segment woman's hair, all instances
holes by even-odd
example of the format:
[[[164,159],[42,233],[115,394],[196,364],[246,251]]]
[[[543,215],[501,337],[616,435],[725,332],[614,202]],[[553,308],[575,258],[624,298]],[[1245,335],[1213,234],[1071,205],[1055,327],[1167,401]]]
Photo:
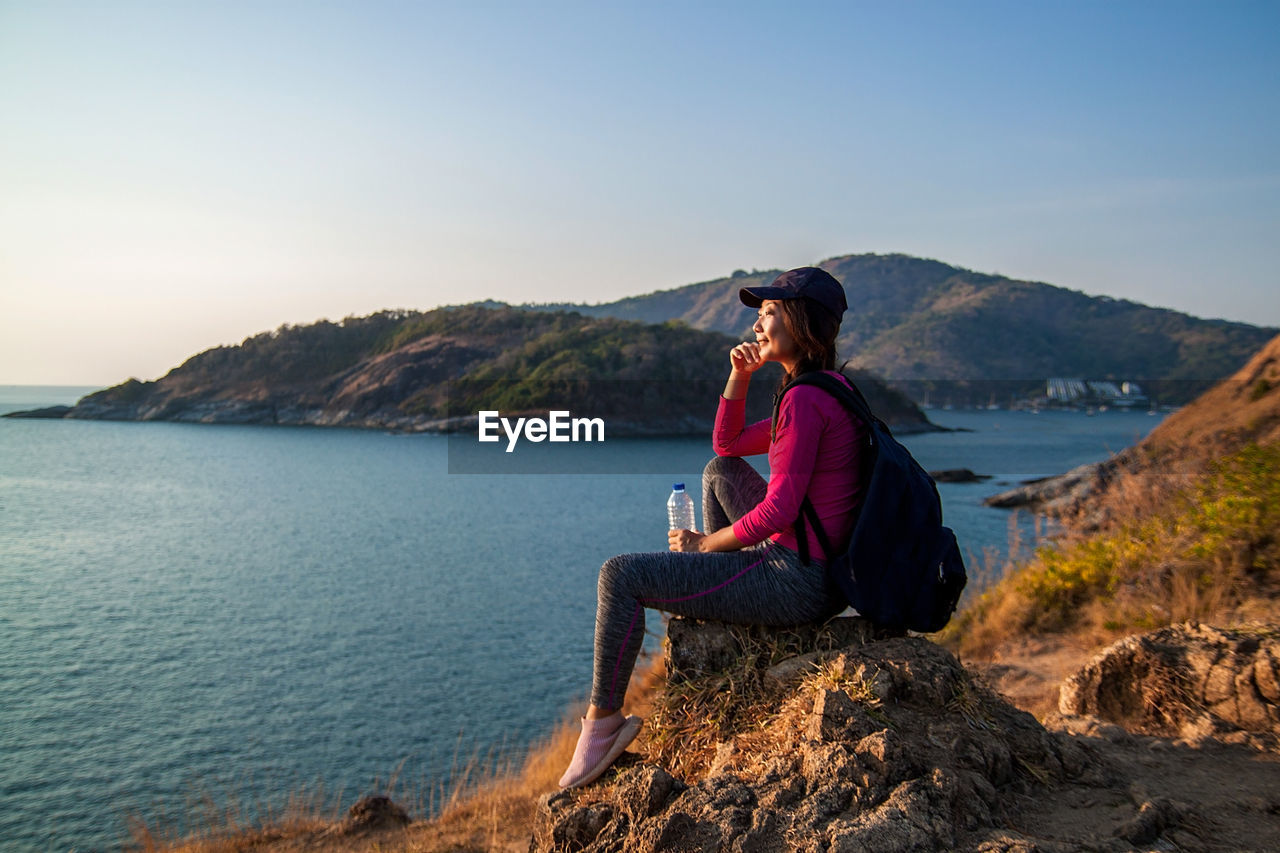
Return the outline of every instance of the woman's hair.
[[[836,349],[836,340],[840,327],[840,319],[819,304],[809,299],[802,297],[780,301],[783,321],[788,332],[794,340],[799,354],[794,375],[784,375],[783,383],[802,373],[818,370],[834,370],[837,358]]]

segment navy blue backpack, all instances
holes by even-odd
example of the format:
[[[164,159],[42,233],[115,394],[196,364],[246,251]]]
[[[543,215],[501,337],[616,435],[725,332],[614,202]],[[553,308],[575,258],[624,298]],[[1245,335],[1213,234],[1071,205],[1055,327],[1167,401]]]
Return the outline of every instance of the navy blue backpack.
[[[967,580],[964,563],[953,530],[942,525],[941,503],[935,482],[873,413],[860,391],[825,372],[809,372],[796,377],[783,388],[777,399],[797,384],[815,385],[835,397],[845,409],[867,425],[869,448],[863,459],[863,497],[848,545],[843,550],[831,544],[809,499],[805,498],[795,527],[802,560],[809,563],[806,518],[828,558],[827,575],[860,615],[884,627],[930,633],[942,629],[951,618]]]

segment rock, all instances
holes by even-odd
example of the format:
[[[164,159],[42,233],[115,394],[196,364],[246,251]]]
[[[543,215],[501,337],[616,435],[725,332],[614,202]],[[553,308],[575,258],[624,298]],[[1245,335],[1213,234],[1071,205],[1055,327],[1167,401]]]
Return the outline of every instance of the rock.
[[[1060,714],[1054,721],[1055,728],[1074,734],[1105,740],[1115,744],[1128,744],[1134,740],[1134,736],[1123,727],[1090,715],[1074,715],[1064,716]]]
[[[1085,848],[1072,844],[1064,844],[1030,838],[1010,829],[999,829],[986,834],[972,849],[977,853],[1078,853],[1082,849],[1100,849],[1093,845]]]
[[[791,655],[771,668],[774,680],[783,681],[800,673],[823,653],[831,650],[901,635],[902,632],[885,630],[860,617],[837,617],[824,624],[799,626],[782,629],[759,626],[739,626],[716,622],[704,622],[676,617],[668,623],[667,668],[669,681],[677,682],[723,671],[737,664],[746,655],[759,654],[767,648],[771,653],[790,649]],[[804,653],[804,661],[788,662]]]
[[[1277,701],[1276,662],[1280,660],[1280,629],[1268,628],[1251,631],[1218,629],[1193,622],[1123,639],[1104,650],[1062,684],[1058,709],[1063,716],[1093,716],[1122,726],[1130,731],[1162,737],[1178,737],[1195,742],[1237,731],[1280,737],[1280,705]],[[1240,742],[1255,742],[1249,737],[1237,737]]]
[[[1102,462],[1085,464],[1060,475],[1025,482],[1017,487],[983,499],[983,505],[1000,508],[1014,508],[1025,507],[1045,512],[1057,512],[1068,513],[1106,485],[1115,476],[1117,469],[1126,464],[1127,457],[1118,455]]]
[[[1065,735],[1054,735],[972,679],[951,654],[924,637],[881,637],[863,620],[838,620],[825,628],[777,632],[673,619],[668,630],[668,656],[673,697],[734,688],[718,685],[766,684],[748,709],[718,703],[728,726],[703,743],[708,756],[683,780],[656,762],[671,737],[689,737],[681,726],[713,725],[707,720],[676,719],[675,729],[654,731],[665,717],[655,711],[647,723],[638,764],[572,794],[556,794],[539,804],[531,850],[714,850],[745,851],[910,850],[995,849],[1053,850],[1053,844],[999,834],[1009,814],[1034,789],[1097,771],[1098,758]],[[779,671],[778,649],[793,650],[806,661],[786,678],[763,681],[763,673]]]
[[[542,797],[538,802],[533,836],[529,849],[550,851],[571,850],[582,850],[594,842],[614,816],[614,809],[607,804],[594,803],[583,806],[576,805],[573,791],[560,791]]]
[[[345,819],[335,827],[337,834],[353,834],[367,832],[374,832],[405,827],[411,822],[408,814],[403,808],[386,796],[376,795],[363,797],[351,806]]]
[[[1256,656],[1254,666],[1254,682],[1260,695],[1269,702],[1280,703],[1280,661],[1273,655],[1273,648],[1263,649],[1261,654]]]
[[[806,734],[810,740],[822,742],[847,739],[852,736],[858,723],[865,723],[865,717],[855,700],[842,690],[820,690],[816,698]]]
[[[3,415],[3,417],[19,419],[59,419],[63,418],[72,410],[72,406],[62,405],[58,405],[31,410],[11,412]]]
[[[1164,798],[1144,801],[1135,816],[1115,829],[1113,835],[1135,845],[1150,845],[1168,830],[1174,828],[1182,819],[1185,809]]]
[[[991,475],[979,475],[966,468],[960,469],[948,469],[928,472],[930,477],[939,483],[963,483],[980,482],[991,479]]]
[[[651,766],[640,766],[627,771],[618,782],[618,800],[626,814],[634,821],[640,821],[660,811],[672,794],[682,790],[684,786],[662,768]]]
[[[676,811],[659,816],[644,827],[629,847],[639,853],[654,853],[658,851],[682,851],[716,853],[723,849],[725,840],[716,823],[709,819],[696,819],[688,811]]]
[[[763,677],[767,683],[776,688],[782,687],[802,677],[806,674],[813,672],[819,661],[825,657],[828,653],[816,651],[787,658],[766,670]]]

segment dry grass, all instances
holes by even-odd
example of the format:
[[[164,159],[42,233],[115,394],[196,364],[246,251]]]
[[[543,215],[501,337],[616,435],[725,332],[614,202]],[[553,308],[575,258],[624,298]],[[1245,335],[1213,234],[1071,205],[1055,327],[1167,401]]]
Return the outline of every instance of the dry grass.
[[[740,669],[680,683],[671,683],[663,690],[647,723],[642,748],[648,760],[666,768],[676,776],[687,780],[699,778],[713,762],[718,746],[740,733],[761,729],[767,722],[768,699],[770,691],[753,667],[745,666]]]
[[[1062,520],[1063,533],[1053,542],[1040,544],[1029,559],[1010,567],[1002,579],[969,603],[940,639],[970,659],[988,659],[1002,643],[1029,636],[1069,635],[1084,646],[1097,646],[1128,634],[1188,620],[1236,622],[1245,614],[1276,616],[1276,587],[1280,578],[1280,446],[1247,446],[1212,462],[1166,460],[1164,466],[1114,482],[1106,497],[1107,519],[1100,528],[1076,518]]]
[[[531,746],[521,763],[514,765],[492,755],[485,759],[476,757],[453,771],[451,787],[413,790],[400,785],[395,776],[376,792],[389,796],[413,815],[435,815],[402,829],[373,833],[341,834],[342,797],[326,795],[322,788],[295,794],[283,808],[244,807],[245,797],[203,795],[188,805],[184,823],[201,828],[193,832],[172,820],[150,825],[131,819],[132,842],[127,848],[142,853],[246,853],[250,851],[316,851],[320,853],[373,853],[377,851],[405,851],[409,853],[463,853],[469,851],[527,851],[538,797],[558,789],[557,781],[571,760],[579,730],[578,719],[564,719],[546,739]],[[649,716],[653,699],[666,679],[662,656],[653,656],[639,666],[628,695],[626,712]]]
[[[128,849],[152,853],[163,851],[182,851],[186,853],[233,853],[261,849],[286,839],[321,832],[341,819],[340,796],[327,796],[322,786],[311,789],[297,789],[280,808],[266,805],[262,799],[233,791],[218,795],[206,790],[190,795],[183,818],[163,817],[149,824],[134,815],[127,820],[132,838]],[[194,831],[184,829],[184,825],[200,827]]]
[[[771,738],[770,729],[779,716],[791,712],[783,698],[796,692],[794,684],[789,687],[767,676],[770,668],[785,660],[816,651],[813,643],[787,631],[734,628],[734,636],[740,648],[733,666],[720,672],[699,674],[697,678],[669,682],[652,696],[653,705],[640,746],[647,761],[661,766],[690,784],[702,778],[713,765],[721,748],[731,744],[758,753]],[[870,686],[860,677],[845,674],[842,669],[820,656],[835,642],[819,633],[817,640],[817,655],[810,670],[800,675],[804,683],[845,691],[856,700],[874,704]]]
[[[498,773],[455,788],[437,817],[411,828],[407,835],[407,845],[399,849],[418,853],[441,853],[451,851],[526,851],[528,847],[537,800],[543,795],[558,790],[558,780],[570,762],[580,729],[578,718],[563,720],[547,739],[531,747],[522,766],[516,770]],[[666,681],[662,656],[653,656],[639,667],[628,691],[625,713],[649,716],[653,700]]]

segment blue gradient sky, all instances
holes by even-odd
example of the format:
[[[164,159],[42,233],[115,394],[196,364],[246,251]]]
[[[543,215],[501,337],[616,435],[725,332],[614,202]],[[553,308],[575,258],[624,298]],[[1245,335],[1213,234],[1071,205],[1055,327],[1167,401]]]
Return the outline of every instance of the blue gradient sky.
[[[278,326],[398,307],[424,308],[479,299],[595,302],[727,275],[736,268],[787,268],[853,252],[898,252],[1215,317],[1280,326],[1276,271],[1280,261],[1280,4],[1219,2],[582,3],[0,2],[0,383],[114,383],[130,376],[152,379],[199,350]]]

